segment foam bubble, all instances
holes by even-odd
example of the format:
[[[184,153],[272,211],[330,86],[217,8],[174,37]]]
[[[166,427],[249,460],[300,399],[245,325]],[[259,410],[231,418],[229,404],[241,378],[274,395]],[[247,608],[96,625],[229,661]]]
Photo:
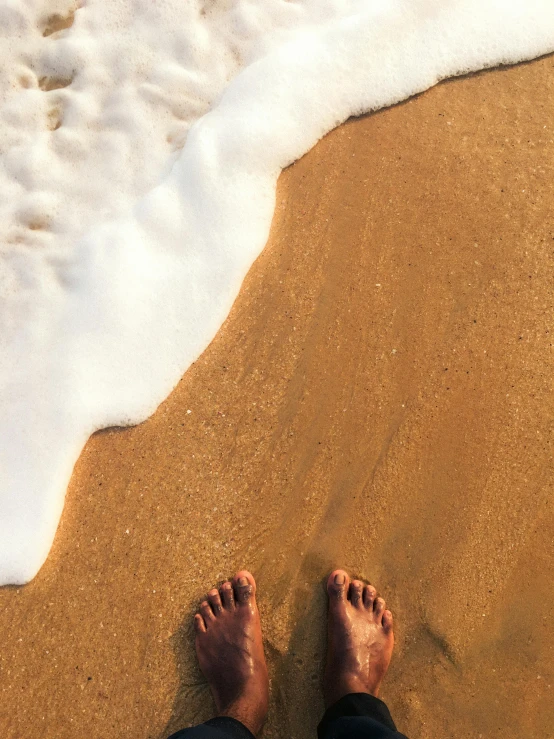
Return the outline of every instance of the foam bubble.
[[[0,438],[0,584],[27,582],[36,574],[48,554],[62,510],[65,490],[74,464],[90,433],[105,426],[136,424],[153,412],[215,335],[229,311],[245,275],[267,240],[274,204],[276,181],[281,169],[305,153],[324,134],[350,116],[389,105],[425,89],[448,76],[531,58],[554,50],[554,14],[550,0],[339,0],[200,2],[129,0],[90,0],[75,12],[63,1],[15,0],[0,7]]]

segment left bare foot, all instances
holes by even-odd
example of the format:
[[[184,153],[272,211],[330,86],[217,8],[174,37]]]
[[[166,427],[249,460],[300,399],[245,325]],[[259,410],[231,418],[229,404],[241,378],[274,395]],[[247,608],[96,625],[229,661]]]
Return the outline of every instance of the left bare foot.
[[[262,639],[260,619],[255,597],[256,583],[251,573],[245,570],[237,573],[232,581],[223,583],[219,589],[211,589],[194,618],[196,637],[196,650],[201,670],[209,683],[219,716],[226,716],[239,720],[255,735],[259,733],[267,717],[269,684]]]

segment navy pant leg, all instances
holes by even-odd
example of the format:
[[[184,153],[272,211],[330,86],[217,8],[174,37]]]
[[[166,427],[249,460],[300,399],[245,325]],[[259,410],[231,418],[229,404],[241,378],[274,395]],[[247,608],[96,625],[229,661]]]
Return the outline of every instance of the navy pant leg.
[[[345,696],[328,708],[318,727],[318,739],[407,739],[404,735],[398,732],[386,704],[378,698],[364,693],[358,693]]]
[[[346,695],[328,709],[318,727],[318,739],[407,739],[404,735],[398,732],[385,703],[379,699],[364,693]],[[239,721],[226,717],[217,717],[197,726],[180,730],[167,739],[255,739],[253,734]]]
[[[255,739],[254,735],[239,721],[228,717],[216,717],[202,724],[181,730],[171,735],[168,739]]]

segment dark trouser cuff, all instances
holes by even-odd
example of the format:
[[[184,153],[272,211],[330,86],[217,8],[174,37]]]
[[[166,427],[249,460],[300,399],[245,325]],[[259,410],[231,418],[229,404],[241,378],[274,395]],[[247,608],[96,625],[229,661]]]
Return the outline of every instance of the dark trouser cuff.
[[[169,737],[169,739],[201,739],[256,739],[250,730],[239,721],[233,718],[223,716],[211,719],[197,726],[181,730]]]
[[[239,720],[229,717],[221,716],[223,717],[216,717],[205,722],[205,724],[224,731],[227,736],[233,739],[255,739],[254,734],[243,724]]]
[[[330,731],[332,723],[338,719],[344,717],[364,717],[373,719],[383,725],[388,729],[394,732],[396,728],[386,704],[378,698],[366,693],[355,693],[344,696],[326,710],[323,718],[318,727],[318,735],[319,739],[323,739],[333,734]]]

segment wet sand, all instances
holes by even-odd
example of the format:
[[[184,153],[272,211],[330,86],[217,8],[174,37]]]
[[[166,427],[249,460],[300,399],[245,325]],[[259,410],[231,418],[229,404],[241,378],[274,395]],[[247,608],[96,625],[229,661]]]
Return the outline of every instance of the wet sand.
[[[250,272],[224,329],[154,416],[138,428],[105,431],[92,437],[76,466],[53,551],[37,578],[26,587],[0,590],[0,723],[3,738],[157,738],[210,716],[211,699],[195,665],[190,626],[194,607],[207,588],[244,566],[256,574],[272,682],[272,706],[264,737],[312,737],[323,707],[320,687],[325,631],[324,575],[338,565],[376,584],[396,616],[397,648],[383,694],[400,729],[411,737],[548,737],[554,725],[553,393],[554,155],[554,57],[447,82],[406,103],[339,127],[281,176],[270,243]]]

